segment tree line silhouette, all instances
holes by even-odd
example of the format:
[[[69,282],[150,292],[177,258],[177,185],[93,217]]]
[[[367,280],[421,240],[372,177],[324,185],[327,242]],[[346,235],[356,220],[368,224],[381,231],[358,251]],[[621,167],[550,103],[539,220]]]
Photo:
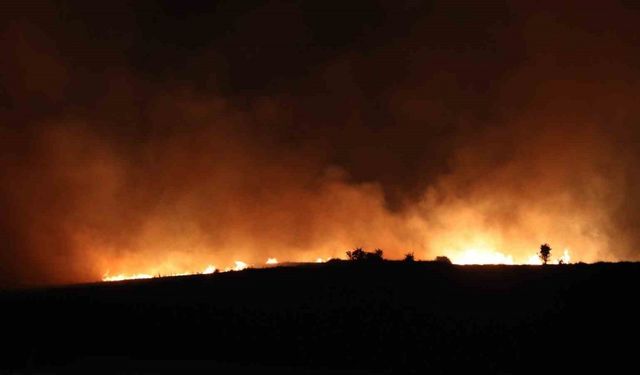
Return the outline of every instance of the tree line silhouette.
[[[365,251],[361,246],[352,250],[345,252],[349,261],[360,262],[380,262],[384,260],[383,255],[384,253],[382,249],[378,248],[371,252]],[[543,265],[547,265],[551,259],[551,251],[552,249],[548,243],[545,243],[540,246],[540,251],[538,252],[538,256],[542,262]],[[415,261],[415,256],[413,252],[409,252],[405,254],[403,261],[410,263]],[[445,256],[437,256],[435,259],[436,262],[448,264],[452,264],[451,260]],[[557,263],[562,264],[566,262],[561,258]]]

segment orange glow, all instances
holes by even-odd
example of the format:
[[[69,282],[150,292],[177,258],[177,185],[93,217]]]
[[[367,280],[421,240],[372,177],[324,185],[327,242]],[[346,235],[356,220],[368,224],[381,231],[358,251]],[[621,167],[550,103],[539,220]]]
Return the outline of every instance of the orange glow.
[[[565,248],[563,254],[558,261],[558,263],[562,263],[566,264],[570,263],[571,259],[571,257],[569,253],[569,249]]]
[[[510,264],[508,265],[514,264],[513,257],[496,251],[484,249],[470,248],[455,256],[451,259],[454,264],[466,265],[475,264]]]
[[[108,271],[103,277],[102,281],[108,282],[113,281],[117,281],[139,279],[148,279],[156,277],[165,277],[182,276],[198,274],[211,274],[216,272],[216,267],[212,265],[208,265],[202,272],[180,272],[164,274],[158,273],[154,273],[155,277],[151,274],[146,273],[128,274],[124,274],[126,273],[111,276]]]
[[[529,256],[527,263],[525,264],[532,265],[542,265],[542,261],[540,258],[537,254],[536,254]]]
[[[453,264],[464,265],[489,265],[493,264],[516,265],[538,265],[542,264],[537,252],[538,244],[520,243],[510,246],[508,241],[493,233],[468,229],[465,231],[444,233],[434,238],[431,247],[443,249],[435,255],[443,255],[449,258]],[[121,273],[113,274],[108,271],[102,277],[102,281],[115,281],[200,274],[211,274],[218,272],[240,271],[259,263],[247,262],[240,260],[229,262],[227,266],[219,268],[210,263],[202,268],[198,267],[199,258],[186,256],[181,254],[166,259],[156,264],[149,264],[145,262],[124,262],[120,266]],[[569,248],[565,247],[562,251],[552,252],[552,258],[550,263],[559,263],[568,264],[572,259]],[[332,258],[336,258],[339,251],[320,251],[315,254],[331,254],[331,256],[306,259],[310,262],[323,263]],[[265,267],[276,265],[280,263],[276,257],[268,257],[264,263]],[[402,259],[395,252],[385,250],[385,259]],[[301,261],[295,258],[286,260],[294,262]],[[434,256],[425,255],[424,258],[434,258]],[[105,268],[111,268],[107,262]]]
[[[126,274],[122,274],[111,276],[110,277],[107,272],[103,278],[103,281],[109,282],[112,281],[118,281],[136,279],[149,279],[154,277],[148,274],[132,274],[128,275]]]
[[[516,261],[512,255],[502,253],[487,247],[480,247],[469,248],[463,251],[451,256],[452,263],[462,265],[470,265],[475,264],[479,265],[488,264],[503,264],[510,265],[517,264],[538,265],[542,265],[542,261],[538,254],[531,254],[526,260],[520,261]],[[569,251],[569,249],[565,248],[562,256],[558,258],[557,263],[560,264],[566,264],[570,263],[571,257]]]
[[[345,256],[345,250],[383,248],[385,258],[401,260],[410,251],[420,260],[445,256],[459,264],[540,264],[537,253],[542,242],[553,246],[550,263],[640,261],[640,172],[640,126],[631,126],[640,117],[636,44],[625,6],[605,7],[602,15],[626,14],[621,20],[569,14],[562,5],[557,18],[547,11],[529,18],[529,6],[508,8],[518,21],[490,28],[497,54],[488,54],[482,43],[459,48],[457,35],[444,35],[436,52],[426,45],[406,59],[401,56],[389,66],[389,56],[401,55],[431,38],[429,22],[446,14],[419,16],[401,39],[386,26],[374,35],[378,48],[363,58],[359,46],[348,43],[307,66],[309,56],[299,53],[298,34],[282,39],[282,51],[250,75],[262,90],[246,90],[242,73],[246,58],[225,46],[243,45],[248,33],[223,33],[190,55],[169,62],[195,68],[179,81],[168,75],[143,72],[167,55],[157,43],[142,53],[150,65],[131,64],[126,51],[115,48],[121,41],[87,39],[50,16],[29,20],[27,15],[1,29],[0,45],[13,56],[0,64],[2,87],[0,98],[0,205],[3,211],[0,285],[41,285],[204,273],[264,265],[268,258],[291,262],[323,262]],[[104,69],[62,52],[69,45],[110,50]],[[271,86],[273,67],[286,71],[291,67],[307,70]],[[301,14],[291,13],[297,28]],[[317,85],[328,88],[318,96]]]
[[[511,265],[518,264],[539,265],[543,264],[537,253],[530,253],[531,255],[525,258],[519,259],[509,254],[495,250],[486,243],[477,242],[472,246],[466,247],[458,251],[452,250],[443,253],[451,259],[452,263],[460,265],[483,265],[500,264]],[[227,267],[222,270],[217,269],[214,265],[210,264],[202,271],[186,272],[173,272],[163,273],[155,271],[148,273],[124,273],[112,275],[108,272],[102,277],[102,281],[106,282],[139,279],[148,279],[152,278],[191,275],[200,274],[212,274],[219,271],[223,272],[236,271],[240,271],[249,267],[248,263],[238,260],[234,262],[232,267]],[[571,257],[569,249],[565,248],[561,256],[556,258],[555,263],[562,263],[567,264],[571,262]],[[265,265],[275,265],[279,263],[277,258],[268,258]],[[319,257],[315,259],[315,263],[325,263],[327,258]],[[166,267],[169,269],[175,269],[175,267]]]
[[[216,270],[215,266],[211,265],[209,265],[203,272],[203,274],[211,274],[215,272]]]
[[[225,272],[232,271],[240,271],[245,269],[248,268],[248,264],[242,261],[235,261],[234,263],[234,267],[229,267],[225,268]]]
[[[235,266],[233,269],[234,271],[238,271],[246,269],[248,266],[245,262],[239,261],[235,261]]]

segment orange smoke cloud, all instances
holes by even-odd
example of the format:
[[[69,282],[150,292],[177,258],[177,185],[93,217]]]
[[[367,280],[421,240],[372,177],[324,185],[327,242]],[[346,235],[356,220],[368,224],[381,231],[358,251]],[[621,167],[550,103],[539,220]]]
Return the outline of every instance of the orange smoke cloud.
[[[300,12],[288,12],[280,24],[294,26],[299,33],[276,32],[280,42],[256,64],[230,46],[273,41],[263,28],[250,29],[274,12],[239,15],[244,32],[213,40],[193,53],[175,55],[132,39],[121,40],[85,33],[46,13],[25,15],[2,30],[1,48],[13,51],[16,58],[2,64],[0,147],[0,234],[4,240],[0,260],[0,282],[7,284],[94,281],[108,275],[165,275],[235,267],[239,258],[251,266],[273,257],[282,262],[327,260],[355,247],[382,248],[388,258],[400,258],[411,250],[419,260],[443,255],[462,260],[469,251],[485,252],[504,262],[527,263],[545,241],[552,245],[556,260],[569,248],[572,261],[638,260],[637,211],[638,161],[638,58],[634,42],[624,36],[638,24],[613,4],[603,20],[562,8],[545,11],[520,7],[488,14],[469,11],[469,29],[457,27],[449,12],[466,12],[440,5],[412,21],[411,29],[385,29],[361,37],[376,49],[354,37],[353,45],[301,54],[298,49],[315,29],[307,30]],[[145,26],[97,19],[136,35]],[[76,46],[105,46],[93,54],[81,54]],[[616,33],[592,33],[604,20]],[[159,58],[150,64],[132,45]],[[444,36],[433,32],[433,25],[442,26]],[[392,17],[414,17],[410,12]]]

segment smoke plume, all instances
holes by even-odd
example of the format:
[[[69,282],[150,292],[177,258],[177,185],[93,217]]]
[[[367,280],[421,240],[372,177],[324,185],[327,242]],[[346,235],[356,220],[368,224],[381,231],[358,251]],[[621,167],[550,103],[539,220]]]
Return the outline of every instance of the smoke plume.
[[[399,258],[410,250],[420,259],[455,255],[472,247],[511,255],[516,262],[525,262],[546,241],[558,252],[569,248],[575,261],[639,260],[639,183],[640,55],[637,51],[639,11],[622,4],[467,5],[449,1],[430,4],[328,2],[320,7],[294,2],[261,2],[242,8],[230,1],[209,7],[183,7],[162,2],[115,5],[92,11],[80,1],[10,5],[0,22],[0,47],[6,54],[0,61],[0,283],[4,285],[97,281],[106,273],[172,273],[200,271],[211,263],[221,268],[238,260],[260,265],[270,257],[298,262],[340,256],[356,246],[384,248],[386,257]]]

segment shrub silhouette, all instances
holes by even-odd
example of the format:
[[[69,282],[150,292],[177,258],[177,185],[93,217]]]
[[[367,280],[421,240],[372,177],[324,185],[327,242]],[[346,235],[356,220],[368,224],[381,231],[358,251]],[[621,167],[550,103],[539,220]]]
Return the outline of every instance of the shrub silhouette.
[[[383,250],[379,248],[378,248],[374,251],[373,255],[369,256],[373,259],[371,260],[382,260],[383,258]]]
[[[365,256],[365,251],[361,248],[357,248],[352,251],[347,251],[346,254],[349,260],[354,261],[359,261],[364,260]]]
[[[446,264],[452,264],[452,263],[448,257],[444,256],[437,256],[435,259],[436,262]]]
[[[362,262],[363,261],[383,261],[383,250],[377,249],[373,252],[366,252],[361,248],[357,248],[352,251],[347,251],[346,254],[349,260],[354,261]]]
[[[541,245],[539,254],[538,254],[544,265],[546,265],[550,259],[551,249],[550,245],[546,243]]]
[[[404,261],[407,262],[414,262],[415,260],[414,254],[415,253],[411,252],[406,254],[405,255]]]

